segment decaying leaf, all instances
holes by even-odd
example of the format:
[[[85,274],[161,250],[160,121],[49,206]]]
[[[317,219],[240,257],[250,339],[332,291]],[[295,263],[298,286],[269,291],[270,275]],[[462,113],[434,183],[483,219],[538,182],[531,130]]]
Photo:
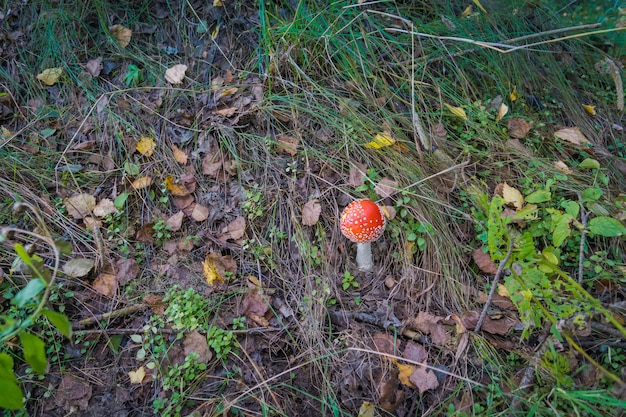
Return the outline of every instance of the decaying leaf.
[[[127,259],[121,259],[116,262],[116,279],[119,285],[125,285],[136,278],[139,273],[139,266],[136,260],[132,258]]]
[[[136,151],[147,157],[151,157],[156,149],[156,143],[151,137],[145,136],[140,138],[136,145]]]
[[[109,297],[113,297],[116,293],[117,285],[116,275],[108,273],[100,273],[93,283],[93,288],[99,293]]]
[[[397,181],[392,180],[388,178],[382,178],[376,185],[374,191],[382,198],[386,198],[398,193],[399,189],[399,185]]]
[[[187,164],[188,160],[188,155],[174,144],[173,146],[172,144],[172,149],[174,158],[177,162],[183,165]]]
[[[530,130],[532,125],[528,122],[523,119],[519,118],[511,118],[508,122],[507,129],[509,136],[518,139],[524,139]]]
[[[481,329],[488,333],[502,335],[506,335],[511,328],[515,326],[515,321],[504,317],[497,319],[493,319],[487,315],[484,319]],[[467,329],[472,330],[476,327],[480,314],[475,311],[468,311],[462,315],[461,320],[463,324]]]
[[[485,253],[481,248],[477,248],[472,252],[472,256],[474,261],[481,271],[488,274],[495,274],[497,270],[498,266],[493,261],[488,253]]]
[[[182,197],[188,195],[190,192],[184,185],[178,184],[175,182],[172,176],[168,175],[165,179],[165,183],[166,187],[169,190],[172,195]]]
[[[100,74],[103,68],[103,66],[102,62],[103,58],[101,57],[97,57],[99,58],[92,59],[87,62],[87,64],[85,64],[85,68],[89,74],[93,77],[98,77]]]
[[[180,211],[175,214],[171,216],[166,220],[164,224],[170,231],[174,232],[178,231],[182,227],[182,223],[184,218],[184,211]]]
[[[232,222],[228,224],[227,228],[228,238],[235,240],[235,241],[240,239],[244,236],[245,232],[246,222],[245,217],[240,216],[235,218]]]
[[[184,355],[187,356],[193,353],[198,355],[197,359],[198,363],[207,363],[211,360],[213,355],[209,348],[206,336],[202,335],[198,331],[194,330],[186,333],[183,343],[184,349]]]
[[[374,417],[375,415],[375,406],[373,403],[364,401],[359,409],[358,417]]]
[[[130,43],[132,36],[132,30],[125,27],[119,24],[117,24],[108,28],[110,33],[116,41],[120,47],[125,48]]]
[[[428,354],[425,348],[421,345],[412,341],[408,341],[406,345],[402,355],[403,357],[412,361],[421,363],[425,362],[428,358]]]
[[[461,107],[452,106],[446,103],[444,103],[445,107],[454,115],[463,119],[463,120],[467,120],[467,115],[464,109]]]
[[[374,140],[369,142],[364,145],[366,148],[375,149],[379,149],[393,145],[396,141],[389,132],[383,132],[385,133],[380,133],[375,136]]]
[[[69,215],[76,219],[81,219],[91,214],[96,205],[96,201],[95,197],[89,194],[83,193],[70,197],[65,200],[65,207]]]
[[[277,149],[290,155],[294,156],[297,154],[297,150],[299,142],[299,138],[295,136],[281,135],[277,135],[277,142],[278,144]]]
[[[165,78],[169,83],[174,84],[181,84],[184,79],[186,71],[188,67],[183,64],[176,64],[166,70],[165,74]]]
[[[395,355],[397,354],[393,337],[389,334],[383,333],[377,333],[373,335],[372,340],[373,346],[375,351],[386,354]]]
[[[321,210],[321,206],[318,199],[314,199],[309,201],[302,207],[302,224],[306,226],[311,226],[315,225],[318,221],[320,216]]]
[[[79,258],[73,258],[64,264],[62,269],[65,274],[70,278],[81,278],[87,275],[91,270],[94,267],[95,263],[93,259]]]
[[[202,263],[203,267],[204,276],[209,286],[213,287],[217,285],[225,282],[223,275],[219,274],[217,271],[212,258],[212,254],[210,252]]]
[[[197,222],[200,222],[206,220],[209,216],[210,213],[209,208],[198,203],[194,203],[193,206],[192,211],[191,209],[190,217]]]
[[[444,326],[440,323],[443,318],[435,316],[425,311],[422,311],[418,313],[417,317],[409,321],[408,326],[427,335],[430,335],[432,342],[439,346],[445,345],[450,340],[450,336]]]
[[[115,214],[119,213],[119,210],[115,206],[114,202],[107,198],[100,200],[93,210],[93,215],[100,218],[104,217],[108,215]]]
[[[425,391],[437,388],[439,384],[437,377],[434,372],[430,369],[423,367],[417,367],[411,374],[409,377],[409,381],[417,388],[420,394],[423,394]]]
[[[510,186],[506,182],[502,184],[502,196],[507,204],[512,204],[517,210],[521,209],[524,203],[524,198],[520,191],[515,188]]]
[[[129,371],[128,374],[130,381],[131,384],[141,384],[146,374],[144,366],[142,366],[137,369],[133,371]]]
[[[234,274],[237,270],[237,262],[230,256],[224,256],[217,252],[211,252],[206,255],[205,260],[202,262],[205,278],[210,287],[225,282],[225,273],[228,272]]]
[[[132,182],[132,187],[136,190],[138,190],[149,187],[151,186],[153,181],[151,177],[147,176],[145,176],[137,179]]]
[[[264,327],[269,327],[269,322],[265,316],[270,309],[270,301],[267,295],[263,294],[261,289],[255,287],[249,289],[244,298],[242,304],[242,310],[247,319]]]
[[[349,176],[348,184],[353,187],[357,187],[361,186],[364,182],[365,174],[366,170],[366,166],[362,164],[357,164],[350,169]]]
[[[583,134],[578,127],[567,128],[561,129],[555,132],[554,135],[559,138],[566,141],[578,146],[585,144],[590,144],[589,140]]]
[[[59,79],[63,72],[63,70],[60,66],[56,68],[48,68],[43,71],[36,76],[36,78],[46,85],[51,86],[57,83]]]

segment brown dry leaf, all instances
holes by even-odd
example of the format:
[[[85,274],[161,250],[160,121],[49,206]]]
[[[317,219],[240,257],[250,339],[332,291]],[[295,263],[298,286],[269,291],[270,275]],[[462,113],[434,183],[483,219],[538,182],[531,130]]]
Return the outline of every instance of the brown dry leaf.
[[[418,390],[420,394],[423,394],[425,391],[437,388],[439,384],[437,377],[433,371],[424,367],[417,367],[414,371],[410,376],[409,379]]]
[[[119,213],[119,210],[115,206],[113,201],[107,198],[100,201],[93,209],[93,215],[101,218],[111,214]]]
[[[141,242],[150,243],[154,242],[153,234],[154,232],[153,225],[155,224],[152,222],[144,224],[137,232],[136,235],[136,239]]]
[[[205,278],[210,286],[225,282],[225,273],[228,272],[232,274],[235,274],[237,270],[237,262],[230,256],[224,256],[217,252],[211,252],[206,255],[205,261],[202,261]]]
[[[54,394],[54,403],[65,410],[86,410],[92,395],[92,386],[83,380],[76,377],[66,372],[63,377]]]
[[[517,210],[521,209],[524,203],[524,198],[520,191],[515,188],[510,186],[506,182],[502,184],[502,196],[507,204],[512,204]]]
[[[481,330],[491,334],[506,335],[511,328],[515,326],[515,321],[504,317],[497,319],[493,319],[487,315],[482,323]],[[472,330],[476,327],[480,314],[475,311],[468,311],[462,315],[461,319],[463,324],[467,329]]]
[[[89,194],[83,193],[71,197],[66,199],[64,203],[66,209],[69,215],[76,219],[81,219],[87,216],[92,212],[96,205],[96,201],[95,197]]]
[[[197,363],[208,363],[212,358],[212,354],[210,350],[208,345],[206,337],[195,330],[185,334],[185,337],[183,342],[184,350],[184,355],[187,356],[195,352],[198,356]]]
[[[392,336],[388,334],[384,333],[376,333],[372,338],[373,348],[378,352],[386,354],[395,355],[396,353],[394,340]]]
[[[520,118],[511,118],[508,122],[508,132],[509,136],[518,139],[523,139],[527,135],[530,130],[532,125],[526,121]]]
[[[392,196],[398,192],[398,182],[387,178],[382,178],[376,185],[374,191],[382,198],[386,198]]]
[[[95,264],[94,260],[90,259],[82,258],[73,258],[64,264],[62,268],[64,274],[71,278],[81,278],[86,276],[91,270]]]
[[[241,239],[245,233],[246,221],[244,217],[240,216],[235,218],[232,222],[228,224],[227,229],[228,234],[230,239],[237,240]]]
[[[151,186],[153,181],[151,177],[147,176],[145,176],[137,179],[132,182],[132,187],[136,190],[138,190],[149,187]]]
[[[402,364],[394,360],[394,362],[397,367],[399,372],[398,375],[398,380],[404,385],[410,388],[415,388],[414,384],[410,378],[413,373],[417,370],[416,366],[408,364]]]
[[[361,164],[357,164],[357,165],[351,168],[349,173],[349,177],[348,184],[349,185],[356,188],[364,184],[364,181],[366,169],[365,165]]]
[[[246,318],[264,327],[269,327],[269,323],[265,316],[270,308],[270,300],[264,296],[258,288],[249,289],[244,298],[242,304],[242,309]]]
[[[210,213],[209,208],[200,204],[196,203],[194,205],[190,215],[191,218],[197,222],[200,222],[206,220],[209,216]]]
[[[213,177],[217,177],[219,173],[223,168],[224,158],[222,153],[218,151],[219,152],[213,153],[207,153],[202,161],[202,174]]]
[[[102,65],[103,58],[101,57],[97,57],[99,58],[92,59],[87,62],[87,64],[85,64],[85,68],[89,74],[93,77],[98,77],[100,74],[103,68],[103,63]]]
[[[522,154],[529,157],[533,156],[532,152],[527,149],[521,142],[519,139],[510,139],[505,142],[506,146],[517,150]]]
[[[165,183],[166,187],[170,192],[173,196],[183,197],[189,194],[190,193],[188,189],[184,186],[175,182],[172,176],[168,175],[165,179]]]
[[[431,129],[431,136],[434,140],[438,140],[441,141],[445,140],[447,136],[447,132],[444,125],[440,123],[436,123],[438,124],[433,125]]]
[[[63,70],[60,66],[57,68],[48,68],[43,71],[36,76],[36,78],[46,85],[51,86],[56,84],[62,74]]]
[[[132,36],[132,30],[118,24],[109,27],[109,31],[116,41],[120,47],[125,48],[130,43]]]
[[[163,317],[167,304],[161,300],[163,298],[155,294],[147,294],[142,300],[149,306],[153,313]]]
[[[508,113],[509,107],[505,104],[503,103],[502,102],[498,108],[498,111],[496,117],[496,121],[498,121],[502,120],[504,116]]]
[[[473,259],[476,264],[480,269],[482,271],[488,274],[495,274],[497,270],[498,266],[493,261],[488,253],[485,253],[481,248],[477,248],[472,251],[472,255]]]
[[[141,384],[146,374],[144,366],[140,367],[134,371],[129,371],[128,374],[130,381],[131,384]]]
[[[554,162],[554,166],[560,171],[566,174],[572,174],[573,172],[564,162],[559,160]]]
[[[180,211],[175,214],[169,217],[164,223],[167,228],[171,231],[174,232],[178,231],[182,227],[182,223],[184,218],[184,211]]]
[[[223,117],[230,117],[232,116],[239,110],[238,107],[232,106],[234,107],[228,107],[217,109],[212,112]]]
[[[145,136],[140,138],[136,145],[136,151],[147,157],[151,157],[156,149],[156,143],[151,137]]]
[[[425,362],[428,358],[428,354],[426,350],[423,346],[412,341],[408,341],[402,355],[406,359],[416,362],[421,363]]]
[[[104,273],[100,273],[93,283],[93,288],[99,293],[109,297],[113,297],[115,295],[117,287],[117,280],[115,274]]]
[[[278,135],[277,138],[278,145],[277,146],[278,150],[284,152],[293,156],[297,154],[297,150],[299,142],[299,138],[298,137],[283,135]]]
[[[191,206],[191,205],[194,201],[194,197],[192,195],[188,195],[180,197],[176,196],[175,195],[172,199],[172,200],[175,206],[179,209],[184,210]]]
[[[318,199],[314,199],[309,201],[303,206],[302,211],[302,224],[306,226],[312,226],[316,224],[319,220],[321,212],[321,206]]]
[[[568,128],[561,129],[555,132],[554,135],[561,139],[571,143],[575,145],[580,146],[584,144],[590,144],[590,142],[583,134],[578,127],[574,127]]]
[[[185,77],[185,73],[188,67],[183,64],[176,64],[166,70],[165,75],[165,80],[172,84],[176,85],[177,84],[181,84]]]
[[[445,345],[450,340],[450,336],[443,325],[440,322],[443,318],[435,316],[422,310],[415,319],[410,320],[409,326],[414,329],[430,336],[433,343],[439,346]]]
[[[127,259],[122,259],[116,262],[116,279],[119,285],[125,285],[136,278],[139,273],[139,266],[134,258]]]
[[[187,164],[188,160],[188,155],[174,144],[172,146],[173,155],[175,160],[179,163],[183,165]]]

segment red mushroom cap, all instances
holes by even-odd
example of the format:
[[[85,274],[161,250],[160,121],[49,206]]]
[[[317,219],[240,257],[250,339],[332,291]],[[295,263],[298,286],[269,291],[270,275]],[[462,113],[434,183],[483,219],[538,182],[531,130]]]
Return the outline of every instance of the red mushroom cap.
[[[342,212],[340,222],[341,231],[347,238],[354,242],[361,243],[371,242],[377,240],[383,233],[386,222],[384,215],[380,207],[373,201],[366,199],[358,199],[349,204]]]

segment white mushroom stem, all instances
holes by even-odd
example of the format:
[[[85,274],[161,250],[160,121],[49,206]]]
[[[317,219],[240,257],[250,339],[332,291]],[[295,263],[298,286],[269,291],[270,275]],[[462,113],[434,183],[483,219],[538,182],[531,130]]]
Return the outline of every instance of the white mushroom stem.
[[[358,267],[360,271],[369,271],[372,269],[373,265],[371,246],[370,241],[365,243],[357,243],[357,253],[356,260]]]

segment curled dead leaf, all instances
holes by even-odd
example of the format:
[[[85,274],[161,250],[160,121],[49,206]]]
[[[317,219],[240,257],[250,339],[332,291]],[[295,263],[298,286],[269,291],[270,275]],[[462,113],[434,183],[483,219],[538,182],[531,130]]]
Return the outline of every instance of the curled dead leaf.
[[[125,27],[119,24],[117,24],[108,28],[110,33],[116,41],[120,47],[125,48],[130,43],[132,36],[132,30]]]
[[[185,77],[185,74],[188,67],[183,64],[176,64],[166,70],[165,75],[165,80],[174,85],[182,83]]]
[[[590,144],[590,142],[580,130],[578,127],[567,128],[561,129],[555,132],[554,135],[559,138],[563,140],[571,143],[575,145],[580,146],[584,144]]]
[[[482,271],[488,274],[496,274],[498,266],[493,261],[488,253],[485,253],[481,248],[477,248],[472,251],[472,256],[476,264],[480,269]]]
[[[85,193],[81,193],[73,196],[65,200],[65,207],[69,215],[76,219],[81,219],[91,214],[96,205],[96,200],[94,196]]]

